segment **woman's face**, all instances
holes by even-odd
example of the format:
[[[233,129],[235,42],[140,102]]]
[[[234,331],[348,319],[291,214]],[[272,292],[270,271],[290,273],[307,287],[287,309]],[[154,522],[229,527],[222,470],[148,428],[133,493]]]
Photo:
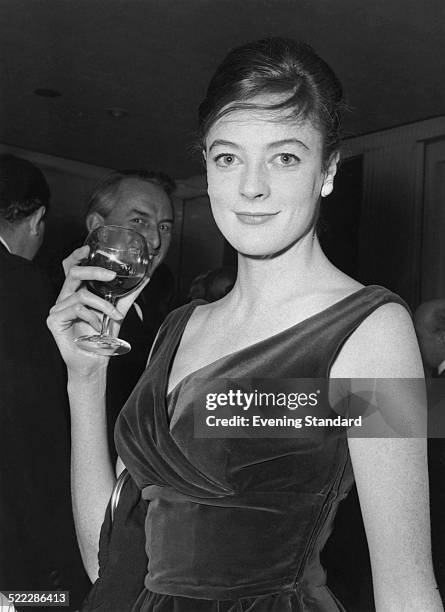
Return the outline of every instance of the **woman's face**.
[[[305,235],[313,226],[321,190],[324,184],[333,180],[336,165],[334,161],[328,170],[323,170],[322,159],[322,136],[309,120],[290,120],[281,112],[281,121],[278,111],[256,110],[234,110],[219,120],[210,128],[206,138],[206,159],[209,195],[215,221],[228,241],[238,252],[252,256],[272,256],[289,248]],[[268,104],[276,102],[276,98],[269,95],[253,100]]]

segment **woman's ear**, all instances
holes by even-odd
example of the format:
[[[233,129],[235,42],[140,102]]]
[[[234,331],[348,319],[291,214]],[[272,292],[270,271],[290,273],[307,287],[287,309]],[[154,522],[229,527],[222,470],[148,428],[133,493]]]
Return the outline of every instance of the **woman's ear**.
[[[203,147],[202,152],[202,160],[204,168],[206,168],[207,156],[205,149]]]
[[[340,155],[337,151],[331,158],[323,183],[321,191],[321,196],[325,197],[331,194],[333,190],[334,182],[334,178],[336,174],[339,161]]]

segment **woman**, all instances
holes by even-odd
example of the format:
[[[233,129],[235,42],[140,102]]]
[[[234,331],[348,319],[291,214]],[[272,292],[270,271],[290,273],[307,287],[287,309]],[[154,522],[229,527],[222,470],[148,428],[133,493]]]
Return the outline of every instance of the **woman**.
[[[215,74],[200,109],[200,132],[213,214],[222,233],[238,252],[238,276],[232,292],[212,305],[194,301],[171,314],[160,329],[148,367],[116,424],[119,472],[125,464],[149,505],[145,524],[149,565],[144,589],[136,603],[128,602],[128,609],[184,612],[249,610],[257,612],[344,609],[327,587],[318,556],[330,532],[337,505],[352,484],[352,465],[360,497],[371,557],[377,611],[442,611],[431,566],[425,439],[361,439],[327,431],[323,438],[207,439],[193,436],[193,397],[213,380],[252,378],[421,378],[421,363],[409,315],[400,298],[380,287],[364,287],[335,268],[322,253],[315,231],[320,199],[331,193],[339,157],[339,112],[342,102],[341,86],[331,69],[307,46],[290,40],[272,39],[253,43],[230,52]],[[69,258],[67,280],[48,321],[68,367],[72,420],[72,448],[74,510],[82,554],[91,579],[96,578],[99,529],[115,480],[106,445],[104,395],[107,359],[80,352],[72,341],[77,334],[75,320],[99,329],[97,311],[109,314],[118,324],[136,295],[122,299],[117,310],[82,287],[87,278],[112,279],[111,271],[76,266],[85,253],[81,248]],[[411,403],[401,387],[400,406]]]

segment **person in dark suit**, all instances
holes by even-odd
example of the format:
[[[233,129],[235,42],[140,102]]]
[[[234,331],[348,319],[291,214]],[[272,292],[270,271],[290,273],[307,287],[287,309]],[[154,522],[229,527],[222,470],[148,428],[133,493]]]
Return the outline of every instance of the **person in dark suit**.
[[[435,435],[442,433],[443,437],[432,438],[428,439],[428,455],[430,490],[430,503],[433,561],[435,573],[441,596],[445,601],[445,452],[445,432],[442,414],[438,414],[437,409],[440,405],[430,414],[429,421],[430,432]],[[426,374],[432,378],[445,380],[445,299],[436,299],[422,303],[416,310],[414,314],[414,323]],[[437,380],[433,381],[434,387],[434,393],[444,397],[445,383]]]
[[[41,171],[29,162],[11,155],[0,155],[0,388],[1,392],[0,427],[2,437],[0,451],[0,590],[70,590],[72,606],[60,609],[76,609],[89,586],[77,545],[71,508],[69,460],[70,451],[68,411],[64,368],[53,339],[46,326],[46,319],[54,299],[49,278],[32,261],[42,243],[45,227],[45,218],[50,196],[49,187]]]
[[[129,353],[111,359],[108,367],[107,380],[107,428],[110,451],[114,461],[117,457],[114,445],[114,425],[118,415],[145,368],[152,343],[161,324],[167,314],[173,308],[174,294],[174,280],[169,268],[162,263],[168,251],[171,240],[173,220],[173,208],[171,196],[175,188],[175,182],[165,174],[141,170],[128,170],[112,173],[96,186],[89,198],[86,220],[86,228],[90,231],[101,225],[118,225],[134,229],[144,236],[155,252],[153,273],[150,282],[141,293],[125,318],[119,335],[130,343],[132,348]]]
[[[415,327],[426,371],[433,376],[445,376],[445,299],[435,299],[421,304],[416,310],[414,314],[414,319]]]

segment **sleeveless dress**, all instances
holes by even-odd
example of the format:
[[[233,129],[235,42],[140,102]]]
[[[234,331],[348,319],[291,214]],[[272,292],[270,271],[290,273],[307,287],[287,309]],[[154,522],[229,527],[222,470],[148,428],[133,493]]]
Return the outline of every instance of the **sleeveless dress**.
[[[332,364],[345,341],[367,316],[380,306],[389,302],[404,303],[398,296],[379,286],[367,286],[301,322],[260,342],[219,359],[185,377],[167,397],[166,392],[171,364],[187,323],[199,300],[181,307],[168,316],[161,328],[150,363],[118,418],[115,435],[118,452],[148,504],[145,525],[148,566],[143,593],[127,607],[133,612],[331,612],[345,609],[326,586],[326,574],[320,562],[320,553],[331,532],[338,505],[354,483],[345,428],[325,428],[322,436],[303,438],[198,438],[194,436],[193,409],[193,392],[202,379],[278,378],[327,378]],[[171,424],[170,415],[180,415]]]

